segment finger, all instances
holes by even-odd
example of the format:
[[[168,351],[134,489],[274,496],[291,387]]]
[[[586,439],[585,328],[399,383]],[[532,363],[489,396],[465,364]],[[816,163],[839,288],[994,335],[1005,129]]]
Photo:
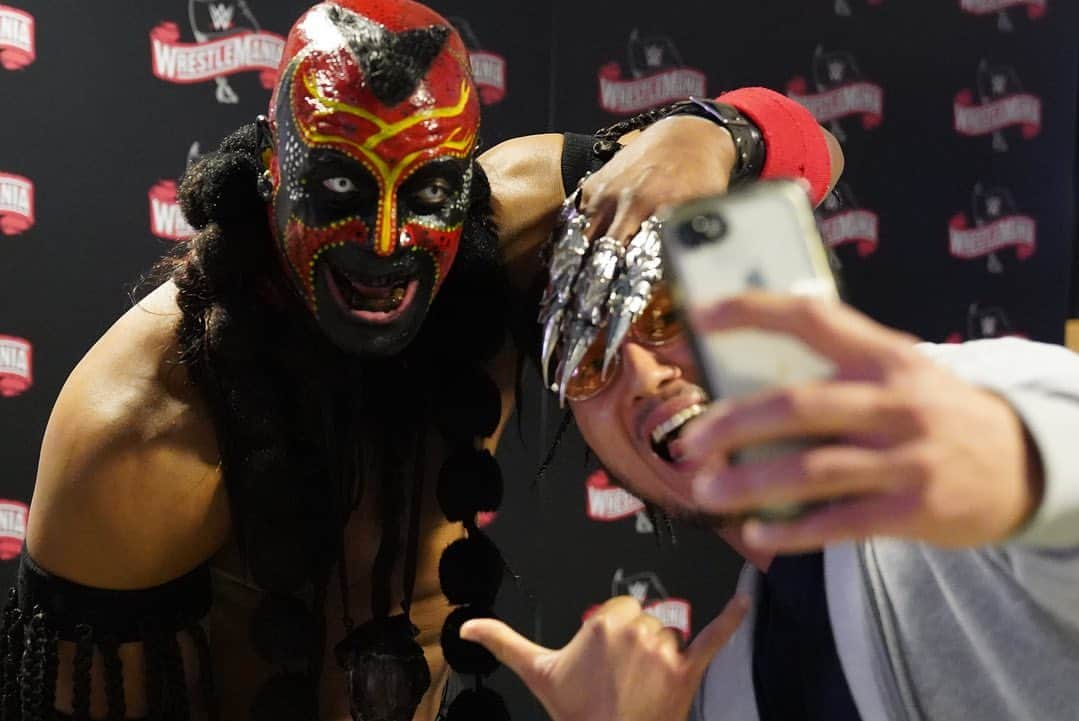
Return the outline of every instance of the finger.
[[[805,438],[859,437],[902,437],[917,420],[909,403],[902,397],[876,384],[848,382],[820,382],[778,389],[736,400],[717,402],[686,426],[679,438],[682,459],[697,463],[709,456],[727,455],[743,447],[769,442]]]
[[[693,673],[701,676],[714,656],[729,640],[741,623],[750,605],[749,597],[738,593],[727,604],[721,613],[714,619],[699,633],[686,650],[686,659]]]
[[[604,603],[589,617],[589,621],[598,621],[615,626],[621,626],[631,623],[643,615],[641,604],[634,598],[630,596],[618,596],[610,599]]]
[[[843,541],[863,539],[875,535],[902,536],[921,506],[920,487],[907,487],[891,492],[872,495],[828,505],[802,518],[784,523],[764,523],[755,520],[747,521],[741,532],[744,543],[758,550],[779,553],[793,553],[818,550],[829,544]]]
[[[733,514],[759,508],[797,503],[806,503],[881,491],[892,487],[901,481],[891,461],[893,457],[887,452],[848,445],[833,445],[786,453],[777,457],[734,465],[693,480],[692,497],[699,510],[716,515]]]
[[[658,618],[646,612],[642,612],[639,616],[630,623],[628,627],[637,633],[650,636],[662,633],[666,627]]]
[[[583,184],[580,209],[588,218],[588,225],[583,234],[591,241],[605,234],[617,209],[618,198],[607,191],[609,184],[600,180],[596,176],[592,176]]]
[[[644,192],[641,187],[627,187],[622,190],[619,195],[616,209],[606,234],[625,243],[637,232],[644,221],[656,208],[643,203]]]
[[[750,291],[706,307],[691,309],[691,318],[697,331],[717,331],[741,328],[755,328],[793,335],[822,355],[844,365],[849,364],[858,369],[870,365],[887,365],[909,359],[913,353],[913,338],[878,324],[862,314],[835,300],[755,291]]]
[[[471,620],[462,625],[460,633],[461,638],[481,645],[488,649],[496,658],[513,671],[531,688],[538,679],[537,660],[541,657],[551,653],[551,650],[534,643],[520,635],[504,623],[495,619],[485,618]]]

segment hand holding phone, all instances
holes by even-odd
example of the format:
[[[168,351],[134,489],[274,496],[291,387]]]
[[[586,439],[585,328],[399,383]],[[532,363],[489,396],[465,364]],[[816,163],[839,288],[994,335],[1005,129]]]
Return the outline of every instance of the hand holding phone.
[[[798,184],[788,181],[765,181],[727,195],[693,201],[672,209],[663,219],[663,247],[666,277],[676,303],[684,311],[711,306],[719,301],[753,289],[839,299],[836,286],[806,193]],[[830,378],[835,371],[832,363],[789,335],[757,330],[741,330],[716,333],[693,328],[692,315],[684,312],[694,353],[707,390],[713,399],[739,398],[765,390]],[[806,447],[808,441],[785,441],[747,447],[730,460],[734,463],[759,460]],[[761,509],[753,515],[770,520],[796,517],[807,509],[797,505]]]

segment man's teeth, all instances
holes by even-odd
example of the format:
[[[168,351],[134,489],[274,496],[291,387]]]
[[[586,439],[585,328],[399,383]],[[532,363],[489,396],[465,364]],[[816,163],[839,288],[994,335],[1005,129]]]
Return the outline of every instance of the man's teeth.
[[[700,404],[695,404],[680,411],[667,420],[657,426],[651,433],[651,439],[653,443],[660,444],[668,434],[678,429],[691,419],[703,413],[704,407]]]

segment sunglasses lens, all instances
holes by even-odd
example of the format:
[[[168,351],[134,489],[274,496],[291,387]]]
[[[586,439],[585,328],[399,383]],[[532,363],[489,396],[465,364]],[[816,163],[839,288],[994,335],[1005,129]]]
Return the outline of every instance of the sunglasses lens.
[[[599,340],[593,344],[571,376],[567,384],[567,398],[573,401],[579,401],[586,400],[598,394],[608,385],[614,377],[621,360],[620,354],[616,355],[605,375],[603,373],[603,363],[605,336],[601,336]]]
[[[676,308],[666,286],[661,285],[654,290],[651,300],[634,325],[634,334],[636,339],[648,345],[660,345],[671,341],[682,332],[682,324]]]

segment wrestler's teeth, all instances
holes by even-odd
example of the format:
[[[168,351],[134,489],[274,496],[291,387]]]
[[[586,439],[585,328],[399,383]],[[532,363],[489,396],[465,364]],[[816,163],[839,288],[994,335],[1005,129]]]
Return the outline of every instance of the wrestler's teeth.
[[[695,404],[680,411],[667,420],[657,426],[651,433],[651,439],[654,444],[662,444],[668,435],[680,429],[685,423],[699,415],[704,411],[704,407],[700,404]]]

